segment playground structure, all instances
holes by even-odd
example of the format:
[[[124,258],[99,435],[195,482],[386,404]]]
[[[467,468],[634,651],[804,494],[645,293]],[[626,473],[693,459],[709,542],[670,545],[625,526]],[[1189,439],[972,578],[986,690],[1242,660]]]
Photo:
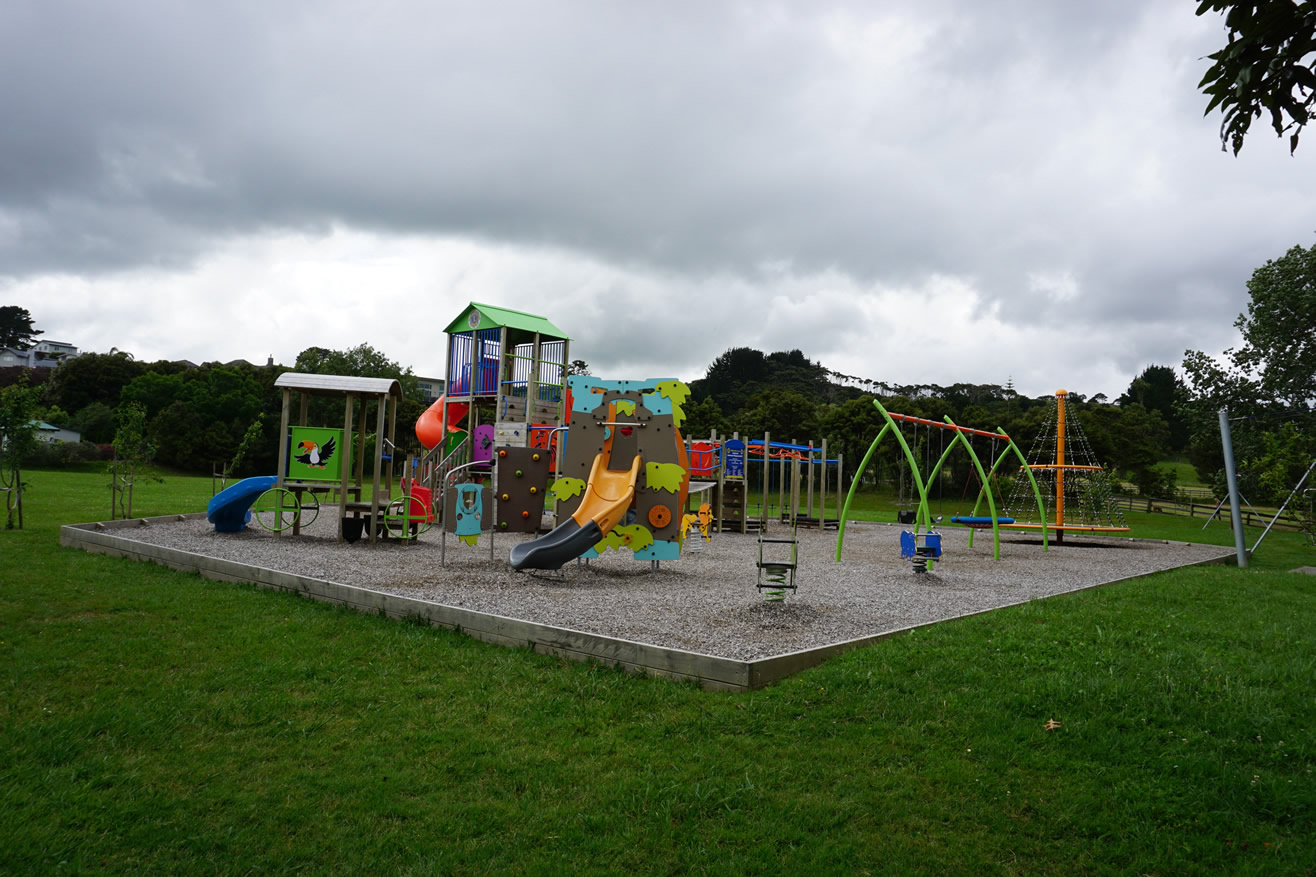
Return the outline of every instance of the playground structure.
[[[1059,388],[1045,422],[1035,439],[1024,468],[1036,493],[1041,483],[1040,495],[1053,503],[1038,503],[1038,516],[1032,516],[1032,507],[1021,479],[1017,479],[1006,508],[1016,520],[1005,526],[1011,529],[1032,530],[1054,531],[1057,543],[1062,542],[1065,533],[1107,534],[1128,532],[1129,528],[1119,507],[1115,504],[1104,467],[1098,462],[1077,418],[1067,411],[1067,391]]]
[[[826,438],[819,444],[773,442],[768,432],[762,439],[742,440],[739,434],[719,440],[715,433],[709,439],[689,442],[692,482],[711,491],[709,502],[717,531],[747,533],[761,530],[769,518],[794,521],[797,526],[826,528],[838,526],[843,468],[843,457],[828,458]],[[835,475],[836,518],[829,518],[826,512],[829,486]],[[759,501],[759,514],[756,519],[750,512],[749,499],[756,490]]]
[[[280,511],[286,498],[299,510],[291,521],[291,527],[280,526],[275,531],[281,533],[290,528],[294,536],[300,533],[303,505],[319,508],[315,493],[335,486],[339,499],[338,541],[356,541],[363,533],[372,544],[378,538],[384,512],[388,511],[394,480],[392,447],[396,424],[396,403],[401,397],[400,383],[393,379],[285,373],[274,384],[283,391],[276,495],[257,502],[267,508],[273,503]],[[343,428],[307,425],[310,396],[342,397],[344,407]],[[375,409],[373,467],[369,502],[363,499],[368,418],[367,412],[372,403]],[[297,424],[290,426],[293,392],[298,398]]]
[[[338,541],[356,542],[364,533],[373,544],[383,531],[405,538],[410,528],[409,498],[393,501],[393,436],[396,425],[396,404],[401,396],[400,383],[391,379],[293,373],[279,375],[274,384],[283,391],[277,475],[243,479],[219,492],[208,504],[208,518],[219,532],[241,531],[254,515],[261,525],[279,535],[289,530],[296,536],[319,512],[318,492],[335,492],[338,498]],[[312,396],[342,397],[344,404],[342,428],[308,425],[309,401]],[[375,406],[373,469],[369,502],[363,499],[367,436],[367,408]],[[292,398],[297,393],[298,413],[293,425]]]
[[[677,380],[605,381],[589,376],[569,377],[570,437],[561,455],[560,473],[550,489],[556,501],[558,526],[544,536],[513,546],[508,559],[514,569],[557,570],[570,559],[595,557],[608,548],[630,548],[635,558],[656,563],[680,557],[683,521],[690,481],[688,456],[679,429],[689,389]]]
[[[1048,537],[1043,501],[1026,459],[1010,437],[1001,430],[991,432],[957,425],[947,416],[943,422],[888,412],[879,400],[872,401],[885,423],[859,465],[858,472],[863,472],[887,433],[893,433],[908,466],[908,473],[919,498],[912,522],[914,527],[902,548],[902,554],[911,560],[922,557],[925,568],[920,570],[916,561],[916,571],[925,571],[928,559],[940,556],[940,540],[931,540],[933,522],[928,499],[928,484],[939,478],[941,470],[957,445],[965,449],[980,481],[980,489],[970,516],[952,518],[952,522],[978,529],[990,527],[993,534],[993,558],[1000,560],[999,529],[1013,525],[1013,519],[998,515],[992,485],[997,469],[1013,454],[1020,463],[1036,499],[1045,551]],[[902,433],[899,423],[912,423],[916,430],[919,426],[938,429],[951,436],[950,444],[943,448],[936,463],[930,469],[925,480],[919,468],[917,457]],[[850,488],[840,515],[835,560],[841,562],[846,518],[860,480],[856,478]],[[990,469],[985,469],[967,436],[979,436],[993,439],[994,447]],[[989,516],[977,515],[984,499],[988,505]],[[1004,442],[1003,452],[995,454],[996,442]],[[926,447],[930,456],[931,442]]]
[[[443,474],[472,462],[491,462],[494,447],[532,447],[537,440],[551,455],[557,448],[549,446],[566,419],[566,368],[570,338],[544,317],[473,302],[444,330],[448,337],[444,395],[422,414],[416,425],[416,437],[429,452],[419,462],[427,486],[435,487]]]
[[[318,512],[317,494],[332,491],[339,496],[339,541],[354,541],[364,533],[371,542],[386,534],[406,541],[441,520],[446,534],[472,545],[481,532],[540,532],[546,496],[555,499],[555,527],[548,534],[514,547],[509,558],[515,569],[556,569],[572,558],[588,559],[615,546],[655,563],[680,556],[692,477],[713,477],[694,489],[712,490],[699,521],[705,536],[710,525],[718,531],[764,532],[770,516],[790,523],[792,539],[760,539],[760,582],[766,570],[781,577],[796,561],[768,561],[761,557],[763,544],[795,543],[794,529],[838,527],[836,554],[840,561],[845,525],[857,481],[842,504],[843,460],[828,458],[826,444],[744,440],[740,436],[696,442],[687,447],[678,430],[688,389],[677,380],[601,381],[587,376],[565,376],[569,338],[543,317],[472,302],[445,330],[449,337],[446,393],[417,421],[416,436],[430,449],[421,460],[408,458],[398,499],[392,499],[397,380],[283,374],[276,383],[284,392],[278,475],[269,479],[246,479],[211,500],[218,529],[242,529],[253,511],[266,528],[295,535]],[[929,490],[955,447],[963,447],[981,483],[970,515],[953,517],[952,523],[993,531],[993,557],[1000,558],[1000,529],[1040,529],[1045,551],[1050,532],[1128,529],[1065,514],[1068,509],[1091,510],[1094,503],[1079,496],[1083,479],[1074,473],[1102,472],[1101,466],[1078,458],[1089,446],[1064,409],[1065,391],[1058,392],[1054,459],[1037,460],[1036,449],[1048,447],[1043,436],[1034,445],[1034,460],[1026,459],[1009,436],[886,411],[879,401],[873,403],[886,422],[860,464],[861,472],[889,431],[896,437],[918,499],[905,554],[917,567],[940,557],[939,540],[933,537]],[[901,423],[942,431],[951,438],[926,476],[901,432]],[[345,399],[343,428],[310,425],[307,423],[308,396],[339,395]],[[1017,458],[1025,477],[1017,478],[1009,515],[998,510],[992,479],[1009,456]],[[363,500],[368,406],[374,403],[376,447],[369,501]],[[990,468],[985,468],[968,437],[988,437],[994,442]],[[1017,511],[1027,483],[1036,502],[1036,514]],[[1044,473],[1047,496],[1056,496],[1051,518],[1034,472]],[[831,473],[835,473],[836,518],[826,512]],[[775,582],[778,598],[793,587],[793,575]],[[293,426],[292,393],[300,394],[299,416]],[[748,507],[757,493],[758,517]]]

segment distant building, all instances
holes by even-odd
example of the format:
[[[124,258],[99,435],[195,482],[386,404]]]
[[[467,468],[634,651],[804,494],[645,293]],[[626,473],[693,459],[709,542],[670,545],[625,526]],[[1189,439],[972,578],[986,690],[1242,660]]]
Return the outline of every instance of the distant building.
[[[64,361],[79,356],[77,347],[63,342],[51,341],[41,341],[25,351],[9,347],[0,347],[0,367],[54,368]]]
[[[445,391],[445,383],[444,379],[423,377],[417,376],[416,379],[419,388],[424,395],[427,403],[431,404],[443,396]]]
[[[81,439],[81,435],[78,431],[60,428],[43,421],[30,421],[36,428],[36,439],[46,443],[69,442],[78,443]]]

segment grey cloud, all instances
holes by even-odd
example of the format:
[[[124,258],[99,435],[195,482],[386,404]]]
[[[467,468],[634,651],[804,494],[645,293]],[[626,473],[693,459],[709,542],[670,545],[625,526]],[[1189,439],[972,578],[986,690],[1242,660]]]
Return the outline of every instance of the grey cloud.
[[[156,266],[184,268],[235,237],[285,229],[318,233],[340,225],[390,233],[468,237],[499,245],[557,248],[671,283],[680,308],[698,312],[713,277],[750,303],[783,276],[808,278],[834,272],[856,284],[918,287],[933,273],[963,278],[1010,324],[1052,326],[1187,325],[1143,340],[1160,361],[1177,361],[1183,338],[1232,321],[1249,271],[1314,229],[1308,154],[1277,164],[1262,130],[1240,160],[1221,155],[1195,86],[1220,31],[1176,0],[1073,4],[1040,1],[863,3],[459,4],[65,2],[11,2],[0,16],[0,263],[10,280],[51,272],[93,275]],[[1059,302],[1029,285],[1036,273],[1071,277],[1079,294]],[[724,349],[717,332],[690,320],[690,343]],[[797,346],[832,344],[824,314]],[[607,357],[631,356],[623,343],[599,338]]]

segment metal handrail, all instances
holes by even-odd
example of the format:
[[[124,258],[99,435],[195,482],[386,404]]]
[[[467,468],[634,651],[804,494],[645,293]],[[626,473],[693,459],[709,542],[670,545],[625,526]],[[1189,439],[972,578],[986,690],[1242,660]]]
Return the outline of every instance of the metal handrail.
[[[491,520],[497,521],[497,505],[498,501],[496,468],[492,465],[492,461],[473,461],[455,467],[444,474],[440,494],[440,507],[445,514],[441,524],[441,553],[440,560],[441,566],[446,565],[446,538],[448,530],[448,523],[446,519],[447,504],[446,499],[449,483],[455,483],[454,477],[462,471],[478,466],[486,466],[491,476],[491,496],[493,504],[491,511]],[[496,526],[489,529],[490,553],[490,560],[494,560],[494,535]]]

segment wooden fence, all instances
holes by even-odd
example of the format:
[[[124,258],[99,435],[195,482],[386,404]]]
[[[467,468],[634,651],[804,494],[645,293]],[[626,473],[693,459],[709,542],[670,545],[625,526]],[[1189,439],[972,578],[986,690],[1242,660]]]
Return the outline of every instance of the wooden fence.
[[[1227,502],[1217,509],[1216,503],[1202,504],[1191,501],[1163,499],[1117,495],[1113,498],[1117,506],[1127,511],[1168,514],[1202,519],[1213,518],[1228,523],[1230,519],[1230,510]],[[1265,527],[1274,516],[1275,510],[1253,510],[1245,505],[1242,510],[1243,526]],[[1298,515],[1287,509],[1275,522],[1274,529],[1303,530],[1302,522]]]

